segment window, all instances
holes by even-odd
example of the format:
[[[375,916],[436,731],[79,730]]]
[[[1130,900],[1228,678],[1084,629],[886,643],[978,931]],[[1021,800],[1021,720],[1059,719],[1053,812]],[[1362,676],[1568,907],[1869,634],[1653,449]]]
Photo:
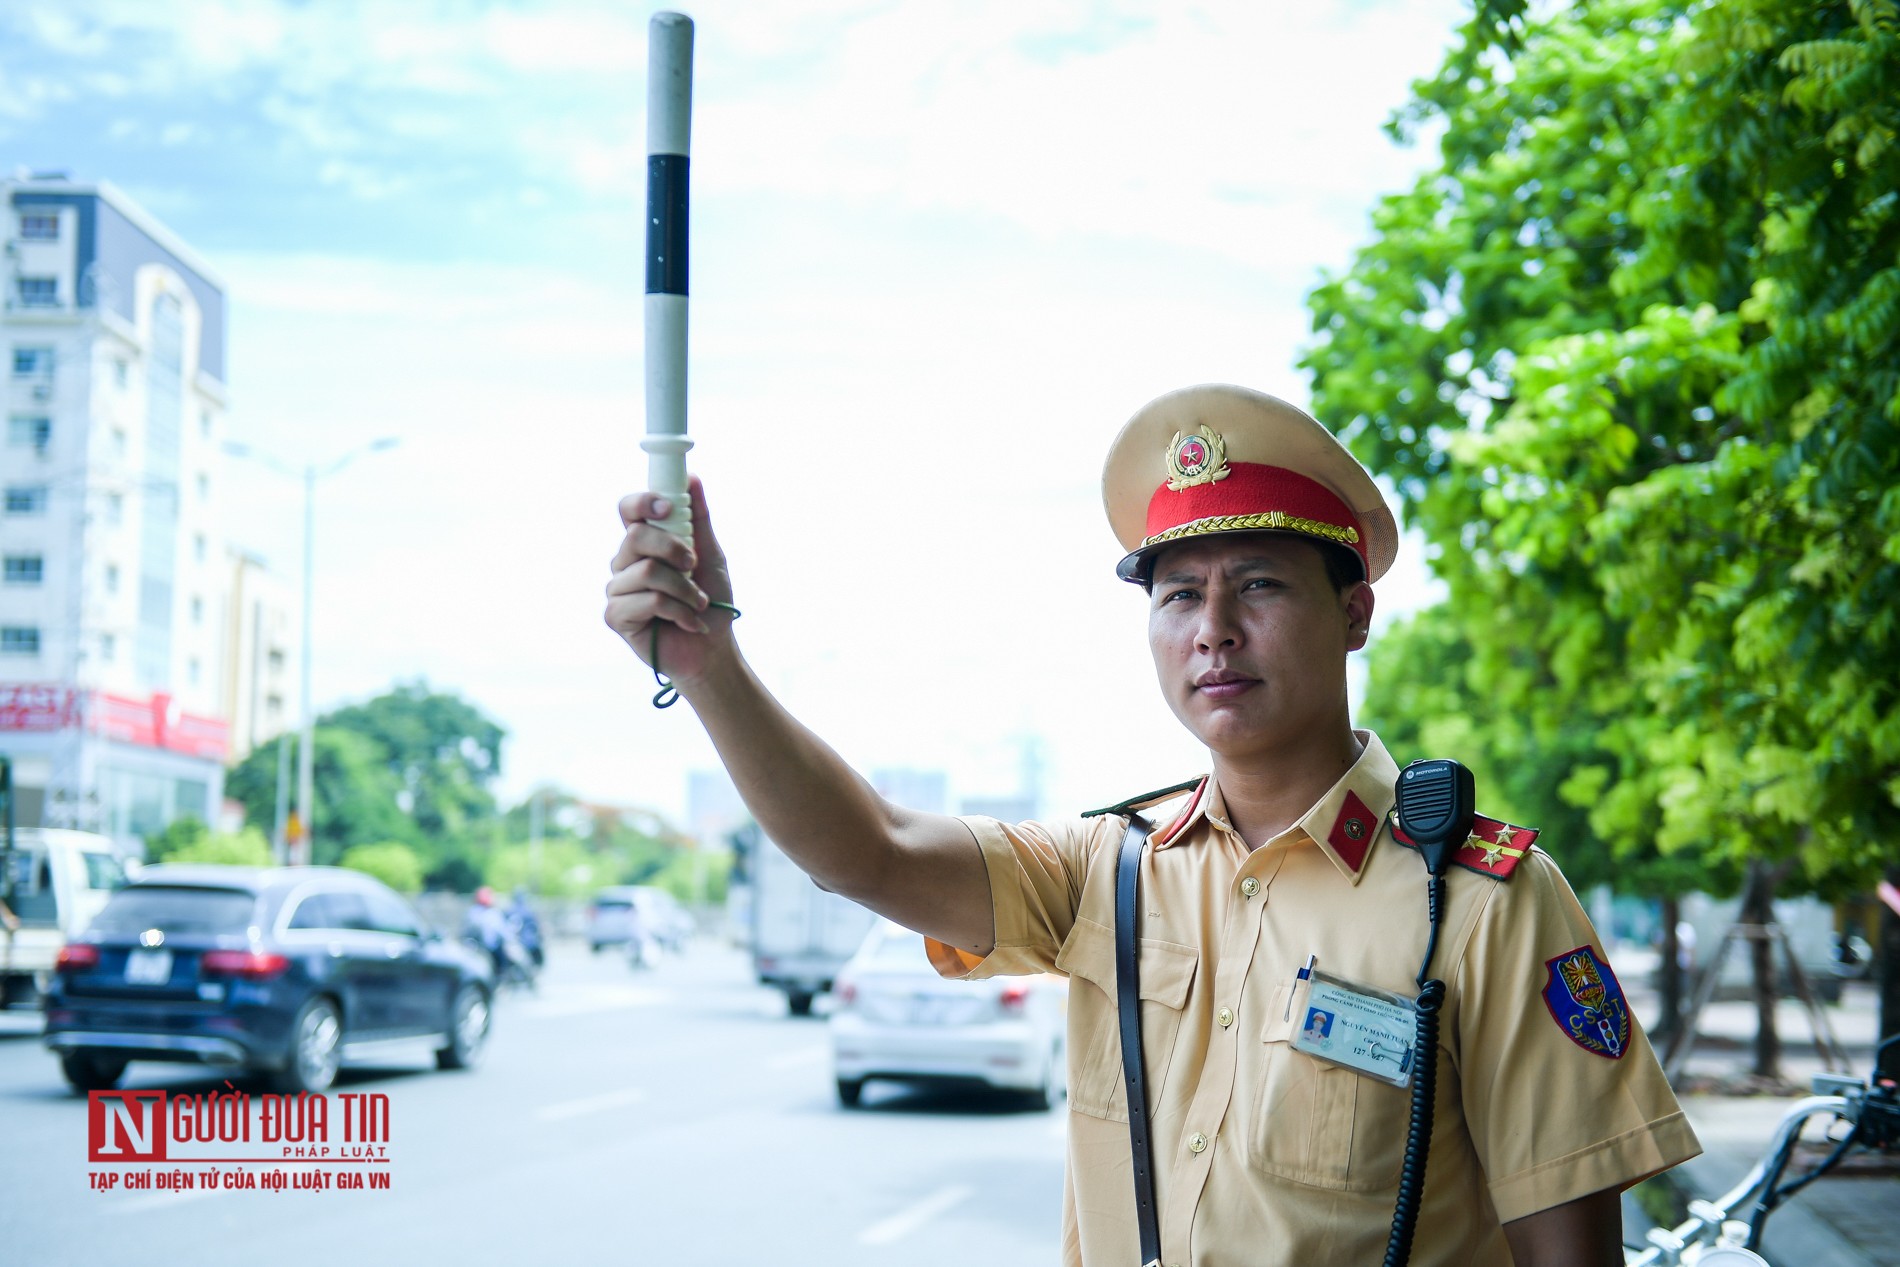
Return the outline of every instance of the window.
[[[123,523],[125,498],[124,494],[116,492],[107,493],[106,502],[106,519],[108,524],[116,526]]]
[[[266,712],[269,717],[274,718],[281,716],[283,709],[283,700],[281,696],[273,694],[266,697]]]
[[[193,545],[194,559],[201,563],[206,560],[207,552],[207,542],[204,534],[195,534]]]
[[[38,627],[10,627],[0,627],[0,653],[25,654],[37,654],[40,650],[40,631]]]
[[[273,648],[268,653],[268,665],[271,673],[279,673],[284,670],[286,658],[284,650]]]
[[[116,458],[123,459],[127,456],[128,448],[128,436],[126,430],[121,427],[115,427],[112,433],[113,451]]]
[[[46,485],[26,485],[22,486],[8,486],[5,491],[5,513],[12,515],[32,515],[44,513],[46,509],[48,491]]]
[[[56,213],[38,213],[31,212],[20,215],[20,237],[27,240],[54,241],[58,239],[59,218]]]
[[[120,570],[117,564],[107,564],[105,570],[105,588],[109,594],[115,594],[119,592],[120,578]]]
[[[100,660],[111,663],[115,658],[116,652],[116,640],[114,634],[100,634],[99,647]]]
[[[57,278],[33,277],[20,277],[17,282],[19,303],[24,307],[53,307],[59,305]]]
[[[353,930],[367,930],[371,926],[367,906],[362,896],[356,892],[333,891],[308,895],[299,903],[287,926],[292,929]]]
[[[194,686],[199,685],[201,680],[201,663],[195,656],[188,661],[188,682]]]
[[[212,431],[212,417],[208,410],[200,410],[199,417],[200,433],[202,437],[209,438]]]
[[[8,428],[8,447],[29,447],[43,452],[50,442],[51,426],[50,418],[35,416],[16,416],[9,417]]]
[[[10,585],[40,585],[44,578],[44,561],[42,555],[6,555],[4,559],[4,583]]]
[[[405,902],[392,894],[379,890],[367,890],[364,894],[364,900],[367,906],[370,926],[380,932],[413,936],[418,936],[421,930],[416,917]]]
[[[124,389],[129,386],[129,364],[125,358],[121,357],[113,359],[113,371],[114,383],[117,388]]]
[[[190,604],[191,621],[194,625],[202,624],[203,614],[203,599],[198,596],[192,596]]]
[[[51,347],[15,347],[13,354],[13,373],[15,377],[36,376],[51,376],[54,368],[54,353]]]
[[[209,499],[209,476],[200,472],[196,477],[196,487],[198,499],[204,501]]]

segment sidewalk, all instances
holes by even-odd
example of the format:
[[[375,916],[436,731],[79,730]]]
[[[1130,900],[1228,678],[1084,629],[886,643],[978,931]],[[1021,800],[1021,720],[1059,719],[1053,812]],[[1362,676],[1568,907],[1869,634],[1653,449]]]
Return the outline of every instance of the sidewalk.
[[[1705,1152],[1668,1175],[1685,1199],[1714,1200],[1738,1183],[1763,1154],[1779,1120],[1800,1096],[1697,1094],[1697,1086],[1740,1081],[1751,1063],[1755,1016],[1748,1003],[1711,1004],[1698,1027],[1701,1038],[1685,1071],[1683,1104]],[[1900,1262],[1900,1163],[1856,1150],[1837,1168],[1783,1204],[1770,1216],[1762,1250],[1776,1267],[1883,1267]],[[1838,1006],[1825,1008],[1826,1020],[1849,1057],[1852,1077],[1865,1078],[1870,1070],[1877,1025],[1877,1001],[1869,984],[1849,983]],[[1785,1077],[1804,1092],[1811,1075],[1823,1070],[1804,1009],[1786,1000],[1777,1010]],[[1657,1006],[1649,990],[1630,989],[1631,1003],[1647,1026],[1653,1021]],[[1807,1172],[1822,1154],[1816,1147],[1803,1147],[1789,1167],[1787,1179]],[[1818,1140],[1821,1126],[1812,1123],[1804,1139]]]

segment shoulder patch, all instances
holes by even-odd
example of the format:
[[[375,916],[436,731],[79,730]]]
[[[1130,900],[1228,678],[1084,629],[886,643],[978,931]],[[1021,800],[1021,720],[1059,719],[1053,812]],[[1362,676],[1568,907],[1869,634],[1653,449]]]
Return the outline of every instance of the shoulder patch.
[[[1546,961],[1548,979],[1542,994],[1553,1019],[1568,1038],[1586,1051],[1613,1060],[1620,1059],[1628,1049],[1632,1025],[1621,986],[1607,962],[1597,956],[1593,946],[1585,944]]]
[[[1139,795],[1106,807],[1084,811],[1081,818],[1110,815],[1119,816],[1137,812],[1201,786],[1205,781],[1205,776],[1194,778],[1172,786]]]
[[[1500,881],[1509,879],[1520,861],[1529,851],[1538,834],[1537,829],[1516,826],[1480,814],[1474,816],[1470,833],[1465,842],[1452,853],[1452,861],[1462,867]],[[1395,812],[1390,823],[1393,839],[1405,847],[1416,849],[1417,845],[1399,830]]]

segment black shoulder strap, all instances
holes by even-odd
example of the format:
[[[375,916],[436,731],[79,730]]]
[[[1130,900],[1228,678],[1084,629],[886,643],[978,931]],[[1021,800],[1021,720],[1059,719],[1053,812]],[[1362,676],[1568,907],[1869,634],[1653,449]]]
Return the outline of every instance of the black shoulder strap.
[[[1160,1256],[1140,1021],[1137,939],[1139,864],[1152,826],[1138,815],[1132,815],[1118,855],[1115,903],[1116,971],[1119,1031],[1129,1124],[1141,1261],[1141,1267],[1158,1267]]]

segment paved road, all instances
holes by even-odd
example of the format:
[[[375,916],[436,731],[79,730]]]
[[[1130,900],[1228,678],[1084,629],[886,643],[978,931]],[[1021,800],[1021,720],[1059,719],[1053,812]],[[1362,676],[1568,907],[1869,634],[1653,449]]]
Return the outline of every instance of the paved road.
[[[638,975],[618,956],[556,951],[537,996],[502,999],[485,1064],[473,1074],[437,1074],[425,1054],[403,1066],[345,1072],[337,1091],[387,1091],[393,1107],[390,1192],[92,1193],[87,1184],[84,1101],[68,1095],[55,1064],[17,1014],[0,1019],[0,1262],[53,1265],[189,1261],[202,1267],[405,1262],[487,1264],[640,1263],[805,1265],[1046,1265],[1058,1257],[1064,1111],[1030,1112],[1017,1101],[973,1094],[925,1093],[872,1084],[859,1111],[840,1110],[832,1093],[824,1021],[788,1019],[780,997],[749,984],[744,959],[724,947],[707,945]],[[220,1078],[169,1065],[134,1065],[125,1084],[216,1091]]]

